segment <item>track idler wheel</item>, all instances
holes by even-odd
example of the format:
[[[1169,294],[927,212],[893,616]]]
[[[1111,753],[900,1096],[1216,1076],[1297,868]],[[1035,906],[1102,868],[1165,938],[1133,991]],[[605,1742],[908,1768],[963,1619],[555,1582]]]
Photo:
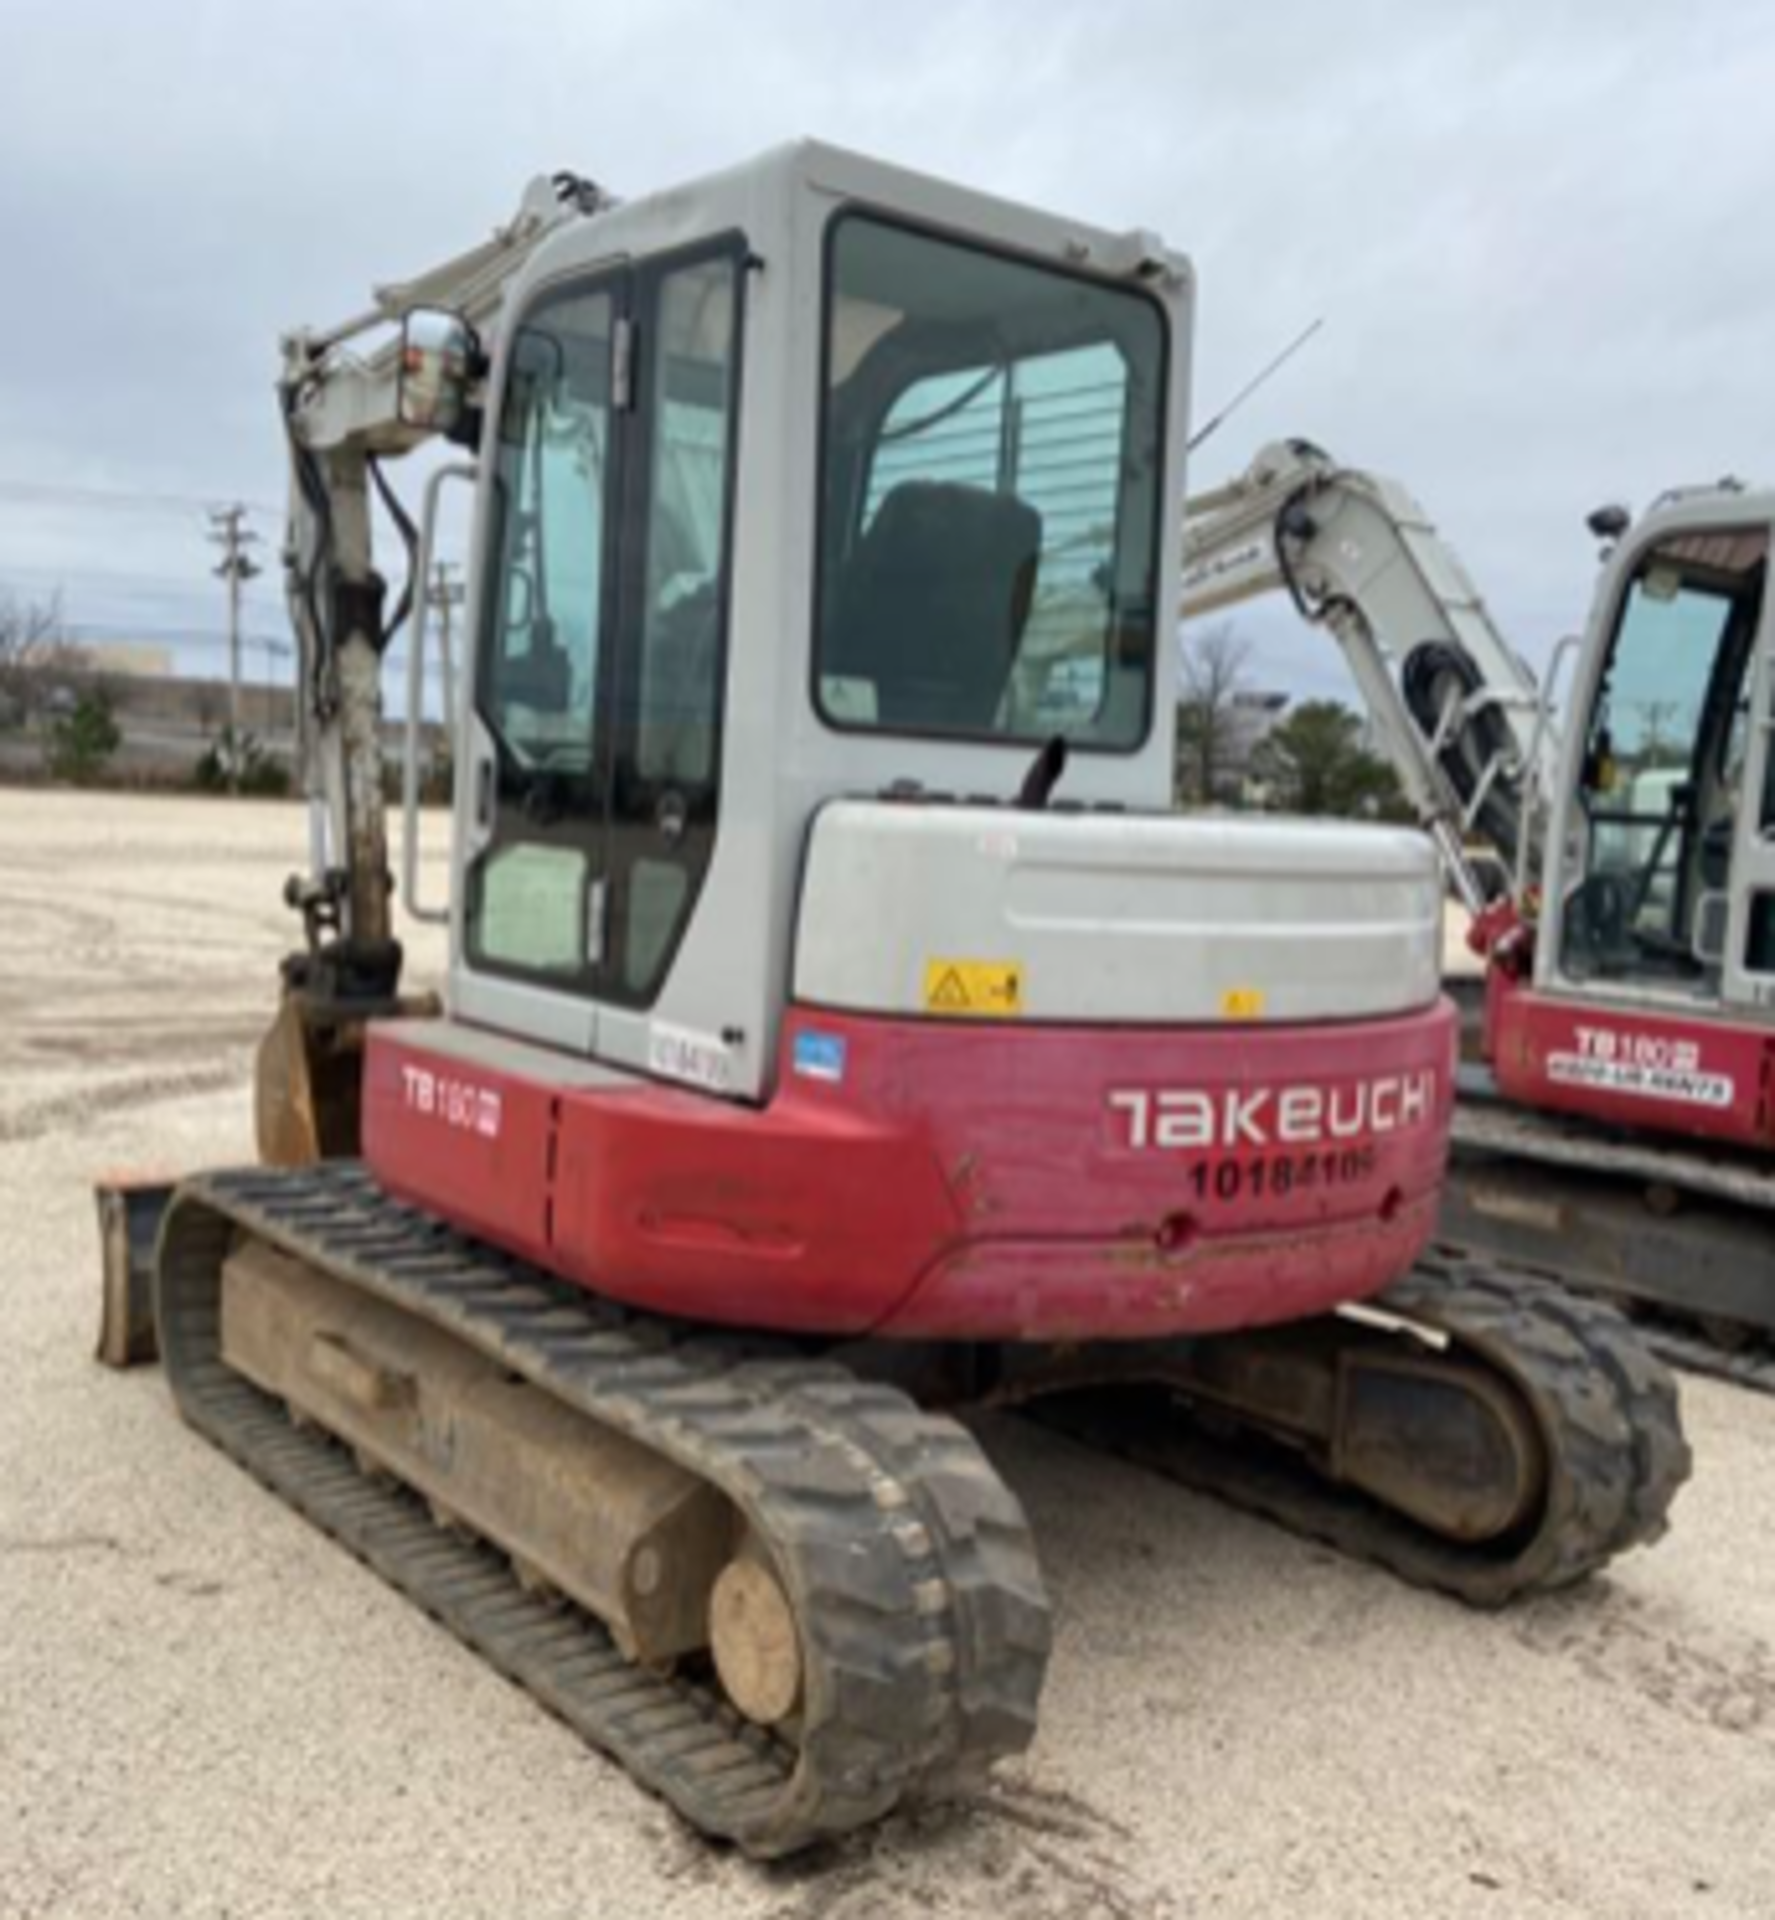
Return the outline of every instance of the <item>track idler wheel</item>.
[[[716,1578],[709,1601],[710,1647],[716,1671],[726,1695],[749,1721],[766,1728],[786,1728],[802,1704],[805,1668],[794,1608],[779,1579],[760,1553],[754,1551],[733,1559]]]

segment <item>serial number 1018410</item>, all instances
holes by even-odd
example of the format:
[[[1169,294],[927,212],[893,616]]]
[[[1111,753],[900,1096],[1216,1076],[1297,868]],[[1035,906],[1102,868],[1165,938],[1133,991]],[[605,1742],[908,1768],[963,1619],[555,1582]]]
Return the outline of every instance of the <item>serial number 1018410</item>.
[[[1373,1145],[1361,1147],[1239,1160],[1233,1159],[1198,1160],[1188,1168],[1186,1177],[1197,1199],[1230,1202],[1245,1198],[1284,1199],[1362,1180],[1374,1171],[1377,1156]]]

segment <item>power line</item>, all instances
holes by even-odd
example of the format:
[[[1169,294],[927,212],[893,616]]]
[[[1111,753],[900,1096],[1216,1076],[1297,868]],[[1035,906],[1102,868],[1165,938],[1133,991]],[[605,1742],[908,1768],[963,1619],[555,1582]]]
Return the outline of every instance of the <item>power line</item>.
[[[16,582],[21,588],[28,584],[51,587],[66,591],[113,592],[158,599],[207,597],[209,590],[203,577],[163,573],[61,568],[36,564],[0,565],[0,586]],[[267,609],[283,603],[277,587],[267,587],[263,595],[248,596]]]
[[[218,499],[228,498],[220,493],[204,497],[137,489],[106,488],[0,477],[0,497],[49,504],[82,505],[114,510],[212,513]],[[248,515],[281,518],[282,509],[260,501],[235,501]]]

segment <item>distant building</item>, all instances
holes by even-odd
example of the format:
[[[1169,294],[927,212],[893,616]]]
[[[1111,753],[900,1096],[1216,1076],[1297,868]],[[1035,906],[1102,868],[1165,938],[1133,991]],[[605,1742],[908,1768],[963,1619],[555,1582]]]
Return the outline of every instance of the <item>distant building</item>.
[[[170,647],[137,642],[81,642],[80,647],[99,673],[109,676],[160,678],[170,676],[174,670],[174,654]]]
[[[109,682],[117,714],[127,734],[136,726],[187,735],[199,743],[217,734],[229,721],[229,686],[225,680],[193,677],[172,673],[170,669],[159,674],[124,671],[113,672]],[[271,685],[243,677],[240,689],[242,727],[268,746],[281,745],[291,737],[294,727],[294,698],[290,687]],[[101,672],[108,672],[102,661],[94,661]]]

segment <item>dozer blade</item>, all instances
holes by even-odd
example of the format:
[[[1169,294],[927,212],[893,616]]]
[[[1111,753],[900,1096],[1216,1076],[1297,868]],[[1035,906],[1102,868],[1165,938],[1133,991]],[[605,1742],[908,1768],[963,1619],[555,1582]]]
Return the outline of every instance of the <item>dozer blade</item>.
[[[154,1254],[161,1220],[174,1189],[171,1182],[157,1177],[110,1175],[94,1183],[101,1242],[102,1304],[96,1359],[117,1370],[153,1363],[159,1357],[153,1305]]]
[[[469,1241],[382,1194],[354,1162],[208,1176],[180,1187],[166,1216],[155,1281],[166,1370],[185,1418],[703,1829],[770,1857],[870,1823],[904,1800],[956,1790],[1032,1738],[1050,1625],[1027,1526],[1016,1501],[962,1428],[828,1361],[627,1313]]]
[[[256,1144],[266,1166],[305,1167],[324,1160],[352,1158],[359,1152],[363,1050],[370,1019],[435,1017],[440,1006],[433,993],[341,1005],[286,983],[275,1016],[256,1053],[254,1083]],[[176,1181],[158,1174],[102,1176],[93,1187],[101,1234],[102,1304],[96,1358],[117,1370],[153,1362],[159,1357],[152,1279],[157,1234]]]

